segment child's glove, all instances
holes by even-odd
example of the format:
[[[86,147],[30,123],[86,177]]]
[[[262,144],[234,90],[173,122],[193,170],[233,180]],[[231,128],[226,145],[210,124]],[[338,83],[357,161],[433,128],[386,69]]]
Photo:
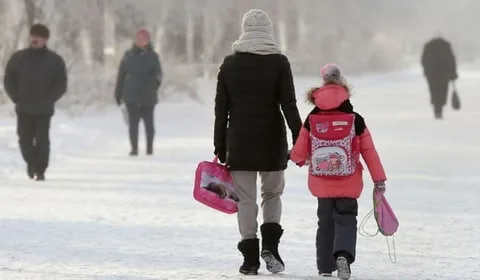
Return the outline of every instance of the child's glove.
[[[386,188],[385,181],[378,181],[380,182],[375,182],[374,187],[375,185],[375,190],[380,191],[378,192],[384,193],[386,192]]]
[[[294,162],[298,167],[303,167],[306,163],[306,161],[303,161],[299,163]],[[291,158],[291,150],[289,150],[287,156],[287,161],[288,161],[292,160],[292,162],[294,161]]]
[[[311,162],[308,160],[304,161],[303,161],[299,163],[296,163],[297,166],[302,167],[306,166],[310,166]]]
[[[297,163],[295,164],[299,167],[301,167],[305,166],[305,163],[307,162],[303,161],[299,163]]]

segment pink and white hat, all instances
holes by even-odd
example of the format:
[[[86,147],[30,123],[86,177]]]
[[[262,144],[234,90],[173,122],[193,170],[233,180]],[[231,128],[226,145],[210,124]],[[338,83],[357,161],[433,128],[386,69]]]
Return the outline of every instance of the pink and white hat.
[[[340,68],[338,65],[331,63],[332,64],[327,64],[321,69],[320,73],[322,77],[322,78],[325,82],[329,82],[338,80],[342,78],[342,73]]]
[[[138,30],[136,35],[139,36],[141,36],[149,39],[149,40],[151,39],[151,35],[149,31],[145,28],[142,28]]]

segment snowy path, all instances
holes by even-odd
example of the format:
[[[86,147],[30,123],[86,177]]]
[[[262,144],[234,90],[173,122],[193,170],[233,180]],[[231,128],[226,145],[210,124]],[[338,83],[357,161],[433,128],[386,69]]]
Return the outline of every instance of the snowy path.
[[[197,162],[211,157],[212,101],[207,101],[205,105],[185,103],[161,104],[157,110],[158,134],[156,156],[133,159],[125,156],[128,151],[125,127],[115,109],[74,119],[59,113],[53,123],[53,159],[47,182],[37,183],[26,180],[23,163],[17,150],[14,118],[3,116],[0,120],[0,279],[99,279],[103,280],[204,279],[316,279],[314,236],[316,228],[316,202],[306,189],[306,170],[291,166],[287,174],[288,187],[284,196],[284,226],[286,230],[281,247],[288,268],[284,274],[273,276],[264,273],[257,277],[240,277],[237,272],[241,258],[235,248],[238,236],[235,217],[217,213],[193,201],[191,197],[193,175]],[[431,116],[425,85],[417,70],[390,75],[359,78],[352,81],[356,91],[353,101],[370,126],[389,175],[388,196],[401,221],[400,233],[396,236],[398,264],[390,264],[384,238],[359,238],[358,261],[353,267],[355,280],[416,279],[480,279],[480,164],[479,101],[480,73],[466,68],[459,86],[465,109],[460,113],[448,111],[444,122],[434,122]],[[370,208],[370,188],[369,184],[360,203],[360,220]],[[312,79],[297,79],[299,97],[311,85]],[[200,83],[205,96],[213,92],[213,83]],[[303,116],[309,110],[309,105],[302,105]]]

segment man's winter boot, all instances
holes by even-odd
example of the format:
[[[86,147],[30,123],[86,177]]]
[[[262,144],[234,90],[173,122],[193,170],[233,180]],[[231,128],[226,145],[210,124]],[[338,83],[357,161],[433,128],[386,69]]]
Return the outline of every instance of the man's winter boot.
[[[346,256],[340,255],[337,259],[336,261],[338,274],[338,278],[342,280],[349,280],[351,276],[351,273],[350,264]]]
[[[35,180],[36,181],[45,181],[46,179],[45,180],[45,175],[42,173],[40,173],[36,175]]]
[[[133,149],[130,153],[129,155],[132,156],[138,156],[138,150]]]
[[[275,273],[283,272],[285,269],[285,265],[279,254],[278,249],[280,239],[283,233],[283,230],[279,224],[275,223],[266,223],[261,226],[262,240],[262,250],[261,255],[266,263],[268,271]]]
[[[240,273],[247,275],[257,275],[260,264],[259,257],[260,259],[259,252],[259,241],[256,237],[255,239],[250,239],[244,240],[238,243],[238,249],[242,254],[244,258],[244,262],[240,268]]]

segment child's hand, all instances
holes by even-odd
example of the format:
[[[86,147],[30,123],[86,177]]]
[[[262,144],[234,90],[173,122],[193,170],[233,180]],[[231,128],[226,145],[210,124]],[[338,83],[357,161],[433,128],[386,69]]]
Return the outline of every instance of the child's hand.
[[[305,161],[302,162],[298,163],[295,164],[299,167],[303,167],[305,165]]]
[[[311,162],[307,160],[299,163],[296,163],[297,166],[301,167],[306,166],[310,166]]]
[[[386,191],[386,188],[385,181],[378,181],[380,182],[375,182],[375,189],[380,192],[383,193],[387,192]]]

